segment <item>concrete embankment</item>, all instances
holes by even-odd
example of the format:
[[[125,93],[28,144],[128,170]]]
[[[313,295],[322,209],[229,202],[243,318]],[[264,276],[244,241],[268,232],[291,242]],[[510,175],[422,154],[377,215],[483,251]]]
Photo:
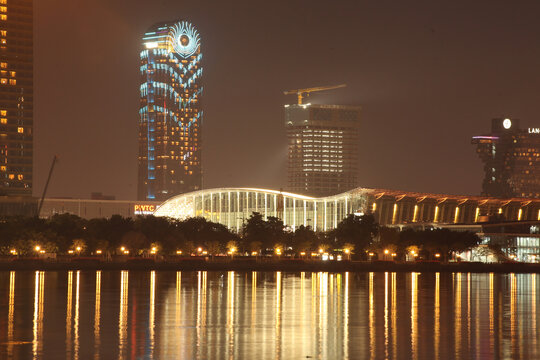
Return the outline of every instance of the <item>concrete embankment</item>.
[[[216,261],[200,259],[186,259],[174,261],[156,261],[152,259],[135,258],[124,261],[103,261],[96,259],[74,259],[70,261],[54,261],[38,259],[20,259],[0,262],[0,271],[19,270],[47,270],[51,271],[68,270],[148,270],[181,271],[239,271],[243,272],[256,271],[315,272],[459,272],[486,273],[491,272],[498,273],[540,273],[540,264],[516,263],[494,263],[490,264],[466,262],[456,263],[440,263],[436,262],[412,263],[382,262],[331,261],[281,260],[263,260],[245,259],[223,261],[223,260]]]

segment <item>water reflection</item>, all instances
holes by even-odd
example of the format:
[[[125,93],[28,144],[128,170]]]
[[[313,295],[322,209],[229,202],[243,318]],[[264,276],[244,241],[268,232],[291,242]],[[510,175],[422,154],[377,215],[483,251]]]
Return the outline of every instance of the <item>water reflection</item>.
[[[34,306],[33,327],[33,332],[32,351],[34,359],[38,359],[38,357],[41,353],[43,346],[42,338],[43,336],[43,317],[44,295],[44,271],[36,271],[35,274]]]
[[[126,354],[127,340],[127,335],[128,331],[127,327],[128,321],[128,292],[129,271],[121,271],[120,294],[120,306],[119,310],[118,333],[118,349],[119,359],[124,359]]]
[[[7,355],[9,359],[13,356],[14,326],[14,320],[15,298],[15,284],[16,272],[11,270],[9,281],[9,289],[8,312],[8,318],[7,341]]]
[[[539,358],[537,308],[539,283],[535,274],[526,274],[366,273],[204,272],[106,272],[71,271],[67,272],[12,272],[0,273],[0,295],[4,300],[4,316],[0,318],[0,358],[15,359],[65,358],[69,359],[186,358],[192,359],[235,358],[287,359],[292,358],[388,359],[411,358],[423,359],[512,358]]]
[[[100,332],[101,310],[101,271],[96,271],[95,295],[95,302],[94,325],[94,358],[99,360],[100,354]]]

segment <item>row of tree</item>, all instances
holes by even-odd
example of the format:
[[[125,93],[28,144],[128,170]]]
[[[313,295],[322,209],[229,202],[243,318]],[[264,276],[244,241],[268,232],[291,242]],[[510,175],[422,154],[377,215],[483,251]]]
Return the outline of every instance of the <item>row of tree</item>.
[[[208,255],[229,254],[277,254],[287,256],[308,256],[313,252],[344,252],[357,259],[369,259],[373,253],[390,252],[397,258],[402,258],[411,250],[425,258],[433,257],[437,252],[444,260],[453,252],[461,252],[478,244],[480,240],[475,234],[467,232],[455,232],[444,229],[418,231],[409,229],[399,231],[393,228],[379,227],[372,215],[355,216],[351,215],[341,221],[336,228],[327,232],[316,232],[309,227],[300,226],[293,233],[276,217],[265,218],[259,213],[253,213],[244,223],[239,234],[233,233],[222,224],[211,222],[203,218],[190,218],[183,221],[151,216],[132,218],[113,216],[108,219],[96,219],[86,220],[70,214],[56,215],[48,219],[16,217],[0,219],[0,254],[32,255],[37,251],[62,254],[75,253],[82,255],[101,253],[118,254],[127,251],[132,255],[140,255],[152,253],[167,254],[199,254],[204,251]]]

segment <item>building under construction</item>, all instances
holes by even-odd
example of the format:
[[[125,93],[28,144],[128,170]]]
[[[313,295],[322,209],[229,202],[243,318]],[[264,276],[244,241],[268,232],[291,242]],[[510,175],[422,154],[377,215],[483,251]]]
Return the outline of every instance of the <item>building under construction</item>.
[[[308,93],[312,91],[327,90],[344,86],[340,85],[335,87],[328,87],[294,90],[286,92],[286,94],[298,94],[298,104],[290,105],[285,105],[285,119],[288,141],[288,190],[295,193],[317,197],[337,194],[358,187],[358,161],[359,121],[360,107],[336,105],[322,105],[302,104],[302,94]]]

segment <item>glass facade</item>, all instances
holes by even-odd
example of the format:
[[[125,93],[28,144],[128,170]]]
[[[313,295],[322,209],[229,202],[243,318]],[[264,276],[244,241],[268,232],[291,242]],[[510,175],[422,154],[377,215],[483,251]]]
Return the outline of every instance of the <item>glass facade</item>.
[[[140,92],[139,148],[138,165],[138,200],[165,200],[175,195],[200,189],[202,184],[201,155],[201,127],[203,114],[200,103],[203,89],[201,85],[202,71],[202,54],[200,48],[200,35],[191,23],[184,21],[176,21],[153,25],[143,36],[143,48],[140,54],[141,65],[140,70],[141,81]]]
[[[0,195],[14,195],[31,196],[33,179],[33,15],[33,0],[0,0]]]
[[[193,192],[173,197],[160,205],[154,215],[181,219],[198,216],[220,223],[235,231],[239,230],[244,222],[254,212],[260,212],[265,218],[272,216],[280,218],[286,226],[293,230],[302,225],[321,231],[334,229],[340,221],[350,214],[362,215],[371,212],[379,224],[385,225],[427,224],[480,224],[492,215],[507,221],[540,221],[540,199],[527,199],[513,198],[505,199],[393,191],[389,190],[357,188],[337,195],[318,198],[271,190],[242,188],[218,188]]]

